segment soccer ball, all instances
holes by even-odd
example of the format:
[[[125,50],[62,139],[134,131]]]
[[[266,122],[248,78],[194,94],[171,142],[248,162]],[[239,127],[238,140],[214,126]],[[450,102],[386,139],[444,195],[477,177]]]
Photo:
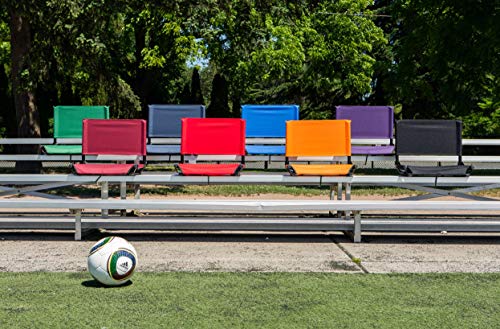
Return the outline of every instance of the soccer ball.
[[[121,285],[128,281],[132,275],[137,265],[137,254],[135,249],[129,242],[122,238],[118,237],[107,237],[98,241],[91,249],[88,256],[88,269],[93,278],[105,285],[114,286]]]

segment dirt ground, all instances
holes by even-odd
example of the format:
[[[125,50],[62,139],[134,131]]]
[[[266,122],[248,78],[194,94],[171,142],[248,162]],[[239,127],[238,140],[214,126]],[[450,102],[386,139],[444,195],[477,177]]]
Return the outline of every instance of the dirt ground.
[[[443,235],[366,235],[362,244],[355,244],[341,234],[310,234],[240,233],[222,234],[163,232],[144,232],[138,233],[114,232],[130,241],[137,249],[139,261],[138,271],[226,271],[247,272],[252,271],[319,272],[380,273],[403,272],[500,272],[500,235],[481,236]],[[25,232],[0,233],[0,271],[22,272],[27,271],[86,271],[86,256],[91,246],[101,236],[97,234],[84,241],[73,241],[73,234],[66,233],[44,232],[39,233]]]

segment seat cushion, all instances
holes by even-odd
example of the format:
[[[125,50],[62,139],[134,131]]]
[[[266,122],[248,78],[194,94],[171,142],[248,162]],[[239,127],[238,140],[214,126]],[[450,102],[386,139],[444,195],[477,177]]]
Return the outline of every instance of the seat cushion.
[[[285,146],[283,145],[248,145],[247,144],[246,149],[247,154],[254,155],[284,155],[285,153]]]
[[[100,163],[90,164],[87,163],[83,164],[74,164],[73,167],[77,175],[129,175],[134,173],[143,169],[144,165],[140,165],[136,168],[134,164],[106,164]]]
[[[81,154],[82,152],[82,145],[60,145],[54,144],[56,145],[44,145],[42,146],[42,150],[47,154],[71,154],[69,155],[77,154]]]
[[[243,164],[209,164],[197,163],[195,164],[178,164],[177,169],[179,170],[180,174],[188,176],[190,175],[213,176],[237,176],[243,167]]]
[[[393,145],[381,145],[379,146],[352,146],[351,149],[351,153],[357,155],[390,155],[394,153],[395,146]]]
[[[472,166],[461,165],[443,166],[422,166],[402,165],[398,165],[397,168],[401,176],[419,176],[442,177],[460,177],[469,176],[473,170]]]
[[[180,145],[147,145],[147,153],[150,154],[180,154]]]
[[[288,168],[289,172],[293,175],[297,175],[320,176],[346,176],[351,175],[354,169],[354,165],[350,164],[310,164],[312,165],[304,164],[295,164],[293,165],[289,165]]]

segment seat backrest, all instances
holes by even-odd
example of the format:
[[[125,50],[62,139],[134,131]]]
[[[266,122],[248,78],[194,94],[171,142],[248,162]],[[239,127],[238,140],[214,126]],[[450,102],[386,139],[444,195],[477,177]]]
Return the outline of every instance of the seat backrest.
[[[396,155],[461,155],[462,151],[462,140],[461,136],[462,130],[462,125],[461,121],[455,120],[401,120],[396,122]]]
[[[394,112],[392,106],[347,106],[343,105],[336,107],[336,119],[341,120],[351,120],[351,138],[367,139],[386,138],[393,139]]]
[[[83,119],[109,119],[109,106],[54,106],[54,138],[82,138],[82,123]]]
[[[82,154],[87,155],[146,155],[146,121],[137,119],[118,119],[110,120],[84,119],[83,125]]]
[[[299,121],[288,121],[286,124],[286,157],[311,156],[351,156],[350,127],[350,120],[301,120]]]
[[[158,137],[171,138],[175,137],[179,138],[181,135],[181,118],[205,118],[205,106],[201,105],[149,105],[148,126],[148,137]]]
[[[242,105],[242,119],[246,119],[246,137],[268,137],[281,138],[285,137],[286,131],[286,121],[299,119],[299,105]]]
[[[217,118],[183,118],[182,123],[181,154],[198,155],[245,155],[245,121],[241,119]]]

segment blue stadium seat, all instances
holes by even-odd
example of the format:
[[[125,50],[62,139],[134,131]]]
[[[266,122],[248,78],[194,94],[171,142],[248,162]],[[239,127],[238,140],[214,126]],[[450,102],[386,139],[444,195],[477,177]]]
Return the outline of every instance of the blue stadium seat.
[[[242,118],[246,120],[246,138],[285,138],[286,132],[286,121],[299,119],[299,105],[242,105]],[[253,155],[285,155],[285,145],[265,145],[265,143],[261,145],[246,145],[246,153]]]
[[[205,106],[201,105],[149,105],[148,134],[148,138],[181,138],[181,118],[205,118]],[[147,146],[147,154],[180,154],[180,145],[151,144]]]

